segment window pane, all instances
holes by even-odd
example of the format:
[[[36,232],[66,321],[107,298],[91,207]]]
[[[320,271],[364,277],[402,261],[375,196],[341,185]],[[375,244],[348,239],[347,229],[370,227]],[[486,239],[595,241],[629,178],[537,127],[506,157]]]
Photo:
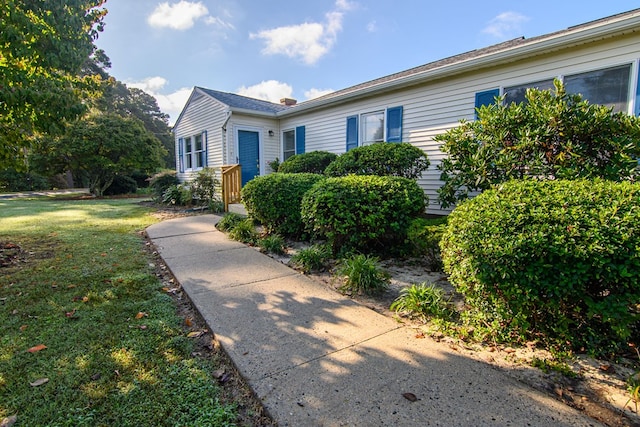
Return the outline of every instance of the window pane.
[[[202,135],[198,135],[196,136],[195,137],[195,151],[202,151],[203,149],[202,141],[203,143]]]
[[[191,138],[189,137],[187,138],[185,138],[185,153],[190,153],[193,151],[192,148]]]
[[[287,159],[295,154],[295,134],[294,130],[292,130],[283,132],[283,161]]]
[[[362,114],[363,138],[363,143],[379,142],[383,141],[384,135],[384,112],[375,112],[377,113]]]
[[[506,105],[514,102],[519,103],[526,102],[526,98],[525,96],[527,88],[535,88],[541,90],[545,90],[554,89],[553,79],[549,79],[532,83],[509,87],[504,89],[505,101]]]
[[[615,112],[622,112],[627,111],[630,73],[630,65],[623,66],[589,72],[565,77],[564,82],[567,93],[581,94],[583,98],[594,104],[600,104],[613,107]]]

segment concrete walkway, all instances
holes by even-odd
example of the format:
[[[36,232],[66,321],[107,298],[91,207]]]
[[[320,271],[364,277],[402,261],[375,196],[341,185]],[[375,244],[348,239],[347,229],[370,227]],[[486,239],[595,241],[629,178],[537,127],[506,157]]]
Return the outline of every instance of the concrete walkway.
[[[263,404],[280,426],[581,426],[600,425],[595,421],[487,365],[465,357],[429,338],[416,339],[412,330],[316,283],[295,271],[247,246],[229,239],[213,227],[219,218],[211,214],[174,219],[153,225],[146,230],[162,257]],[[403,393],[413,393],[419,400],[412,402],[403,397]]]

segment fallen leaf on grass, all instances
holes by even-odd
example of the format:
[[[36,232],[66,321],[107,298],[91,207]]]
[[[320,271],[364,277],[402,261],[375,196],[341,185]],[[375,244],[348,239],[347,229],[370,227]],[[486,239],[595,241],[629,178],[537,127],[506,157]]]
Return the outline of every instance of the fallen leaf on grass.
[[[47,378],[41,378],[37,380],[29,383],[32,387],[37,387],[47,383],[50,380]]]
[[[201,330],[202,331],[193,331],[188,333],[187,336],[187,337],[192,338],[196,338],[201,336],[205,334],[205,331]]]
[[[73,310],[69,312],[65,312],[65,316],[68,318],[74,317],[76,312],[76,311],[74,308]]]
[[[23,325],[19,327],[20,331],[23,331],[27,329],[28,327],[28,325]]]
[[[87,296],[85,296],[82,298],[82,303],[83,301],[85,303],[89,301],[89,297]]]
[[[136,319],[140,319],[144,317],[146,317],[149,315],[145,312],[138,312],[135,317]]]
[[[0,427],[11,427],[16,423],[17,419],[17,415],[13,415],[3,419],[0,422]]]
[[[47,348],[47,346],[43,344],[39,344],[28,349],[27,351],[31,353],[35,353],[45,349]]]
[[[425,337],[425,336],[424,332],[420,332],[415,335],[416,340],[417,339],[424,339]]]
[[[403,397],[411,402],[414,402],[418,400],[417,396],[415,394],[407,392],[402,394]]]
[[[191,327],[192,326],[192,322],[191,318],[185,318],[185,324],[187,327]]]

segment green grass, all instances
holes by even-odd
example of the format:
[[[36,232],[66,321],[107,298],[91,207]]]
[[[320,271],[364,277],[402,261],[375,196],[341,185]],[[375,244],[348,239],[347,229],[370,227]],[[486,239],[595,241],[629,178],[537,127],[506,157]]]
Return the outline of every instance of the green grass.
[[[144,240],[139,232],[156,220],[133,199],[71,201],[49,200],[0,200],[0,242],[13,242],[29,253],[26,262],[0,269],[0,419],[17,414],[19,425],[76,426],[117,426],[233,425],[237,417],[235,407],[219,402],[221,391],[210,373],[217,368],[210,359],[192,357],[193,340],[187,338],[174,304],[149,264],[151,260],[144,249]],[[43,343],[46,349],[31,354],[27,349]],[[46,384],[35,386],[29,384],[48,377]],[[136,318],[137,313],[147,313],[142,318]]]

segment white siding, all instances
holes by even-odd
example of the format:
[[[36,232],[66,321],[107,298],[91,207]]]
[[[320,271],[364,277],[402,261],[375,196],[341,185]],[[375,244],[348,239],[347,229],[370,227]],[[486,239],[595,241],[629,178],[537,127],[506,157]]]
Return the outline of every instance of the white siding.
[[[431,166],[423,175],[419,183],[429,198],[428,213],[440,214],[448,212],[440,209],[437,199],[437,190],[442,184],[437,167],[443,156],[439,144],[432,139],[437,135],[457,125],[461,119],[474,120],[475,94],[481,91],[537,81],[550,78],[623,64],[633,63],[635,68],[640,57],[640,33],[613,40],[601,41],[587,45],[508,64],[430,82],[425,84],[311,112],[281,119],[280,128],[287,129],[302,125],[306,126],[306,151],[324,150],[339,154],[346,151],[346,117],[353,115],[403,105],[403,140],[425,150],[431,162]],[[633,109],[637,74],[633,73],[634,79],[630,89]]]
[[[260,165],[260,175],[268,174],[270,170],[267,164],[280,156],[279,151],[279,123],[277,119],[265,117],[256,117],[237,113],[233,113],[227,127],[228,132],[227,136],[229,146],[228,163],[233,164],[237,163],[237,130],[249,130],[259,132],[260,148],[259,147]],[[271,130],[274,136],[268,135]]]
[[[196,92],[189,102],[178,123],[174,128],[178,177],[181,182],[189,181],[196,172],[188,170],[183,173],[179,173],[179,139],[200,134],[204,131],[207,131],[207,157],[208,166],[212,168],[218,168],[223,165],[223,137],[222,126],[226,117],[226,106],[216,101],[209,97]]]

